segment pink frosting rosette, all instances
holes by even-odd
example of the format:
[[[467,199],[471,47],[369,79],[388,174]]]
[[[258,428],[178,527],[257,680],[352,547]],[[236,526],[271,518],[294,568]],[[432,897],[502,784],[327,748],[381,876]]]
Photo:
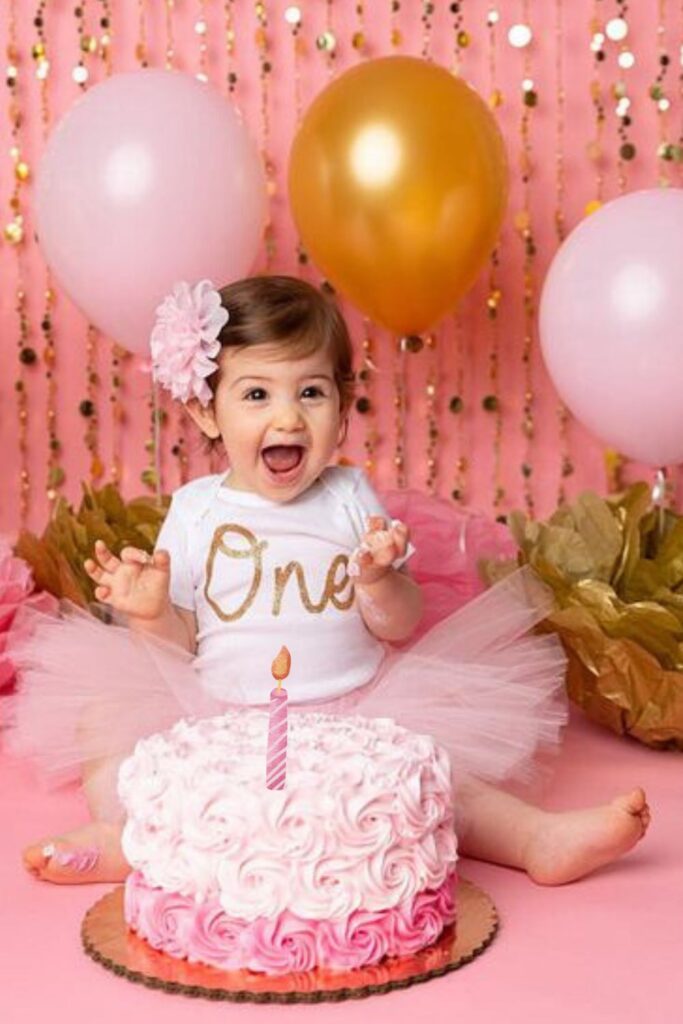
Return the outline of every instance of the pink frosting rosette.
[[[326,966],[349,969],[376,964],[394,949],[394,912],[390,910],[374,912],[356,910],[345,921],[331,922],[320,936],[320,950],[321,960]]]
[[[189,919],[187,898],[175,893],[152,891],[150,899],[144,889],[139,893],[131,887],[126,886],[124,910],[126,919],[131,926],[155,948],[162,950],[172,956],[182,957],[187,956]]]
[[[397,942],[404,953],[411,953],[435,942],[445,927],[455,921],[454,878],[451,874],[439,889],[418,894],[410,908],[398,908],[395,922]]]
[[[317,964],[317,936],[318,926],[316,922],[302,919],[286,911],[274,919],[258,919],[252,923],[251,928],[253,943],[252,957],[247,966],[253,969],[275,973],[285,973],[312,970]]]
[[[242,967],[249,956],[253,941],[245,922],[231,917],[215,901],[210,901],[196,908],[188,957],[192,961],[212,963],[225,969],[237,969]]]

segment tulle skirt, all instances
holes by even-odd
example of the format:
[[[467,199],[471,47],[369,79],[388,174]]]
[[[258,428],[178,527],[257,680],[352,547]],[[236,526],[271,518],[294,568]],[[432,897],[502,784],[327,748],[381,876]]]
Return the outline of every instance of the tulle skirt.
[[[486,782],[531,782],[544,754],[556,749],[567,714],[564,692],[565,655],[556,637],[531,633],[552,608],[552,596],[528,567],[483,591],[475,568],[478,557],[505,549],[499,533],[487,520],[456,513],[433,499],[413,498],[412,516],[401,510],[418,550],[429,550],[429,557],[412,570],[426,592],[426,626],[402,649],[387,647],[386,657],[370,683],[337,699],[297,705],[290,699],[290,714],[313,709],[337,714],[388,717],[416,732],[430,734],[449,752],[455,776],[474,776]],[[66,605],[59,616],[27,610],[8,644],[20,679],[16,693],[2,702],[7,747],[15,754],[32,757],[54,783],[78,778],[84,763],[110,762],[108,814],[117,809],[115,765],[132,750],[138,738],[168,728],[181,717],[200,718],[222,713],[238,701],[218,701],[204,690],[194,657],[174,645],[99,619],[96,615]],[[440,530],[434,528],[435,511],[444,511]],[[462,542],[468,531],[477,541]],[[397,515],[399,501],[389,511]]]

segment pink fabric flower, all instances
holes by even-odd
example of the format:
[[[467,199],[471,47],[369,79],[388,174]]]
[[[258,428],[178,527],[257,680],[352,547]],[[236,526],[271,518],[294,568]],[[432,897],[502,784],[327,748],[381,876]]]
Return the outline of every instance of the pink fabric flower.
[[[228,312],[221,304],[220,295],[209,280],[202,280],[192,288],[187,282],[179,282],[156,310],[156,322],[150,338],[153,378],[163,387],[169,390],[173,396],[184,403],[195,397],[204,407],[211,401],[211,391],[206,380],[218,367],[215,357],[219,354],[221,346],[217,338],[229,318]]]
[[[47,613],[56,611],[57,603],[51,594],[33,594],[34,586],[30,568],[24,560],[14,556],[10,547],[6,540],[0,537],[0,690],[10,688],[15,679],[15,667],[6,649],[10,630],[13,626],[18,610],[22,607],[28,606]]]

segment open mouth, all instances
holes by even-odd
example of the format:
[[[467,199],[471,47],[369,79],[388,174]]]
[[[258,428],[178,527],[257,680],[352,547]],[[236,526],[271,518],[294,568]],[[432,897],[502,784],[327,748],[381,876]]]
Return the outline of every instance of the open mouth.
[[[294,474],[301,464],[304,456],[304,447],[300,445],[275,445],[266,447],[260,453],[266,467],[273,476],[280,479],[284,479]]]

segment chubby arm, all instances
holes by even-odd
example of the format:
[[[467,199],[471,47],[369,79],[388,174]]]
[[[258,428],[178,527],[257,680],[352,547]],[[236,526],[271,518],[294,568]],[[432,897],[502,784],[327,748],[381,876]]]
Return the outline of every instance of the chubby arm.
[[[394,560],[405,554],[408,541],[408,528],[400,523],[389,527],[381,516],[371,516],[368,521],[368,528],[358,549],[353,553],[349,565],[349,573],[354,580],[359,610],[367,628],[379,639],[389,641],[399,641],[405,639],[411,634],[421,618],[423,603],[421,591],[417,583],[406,573],[391,566]]]

